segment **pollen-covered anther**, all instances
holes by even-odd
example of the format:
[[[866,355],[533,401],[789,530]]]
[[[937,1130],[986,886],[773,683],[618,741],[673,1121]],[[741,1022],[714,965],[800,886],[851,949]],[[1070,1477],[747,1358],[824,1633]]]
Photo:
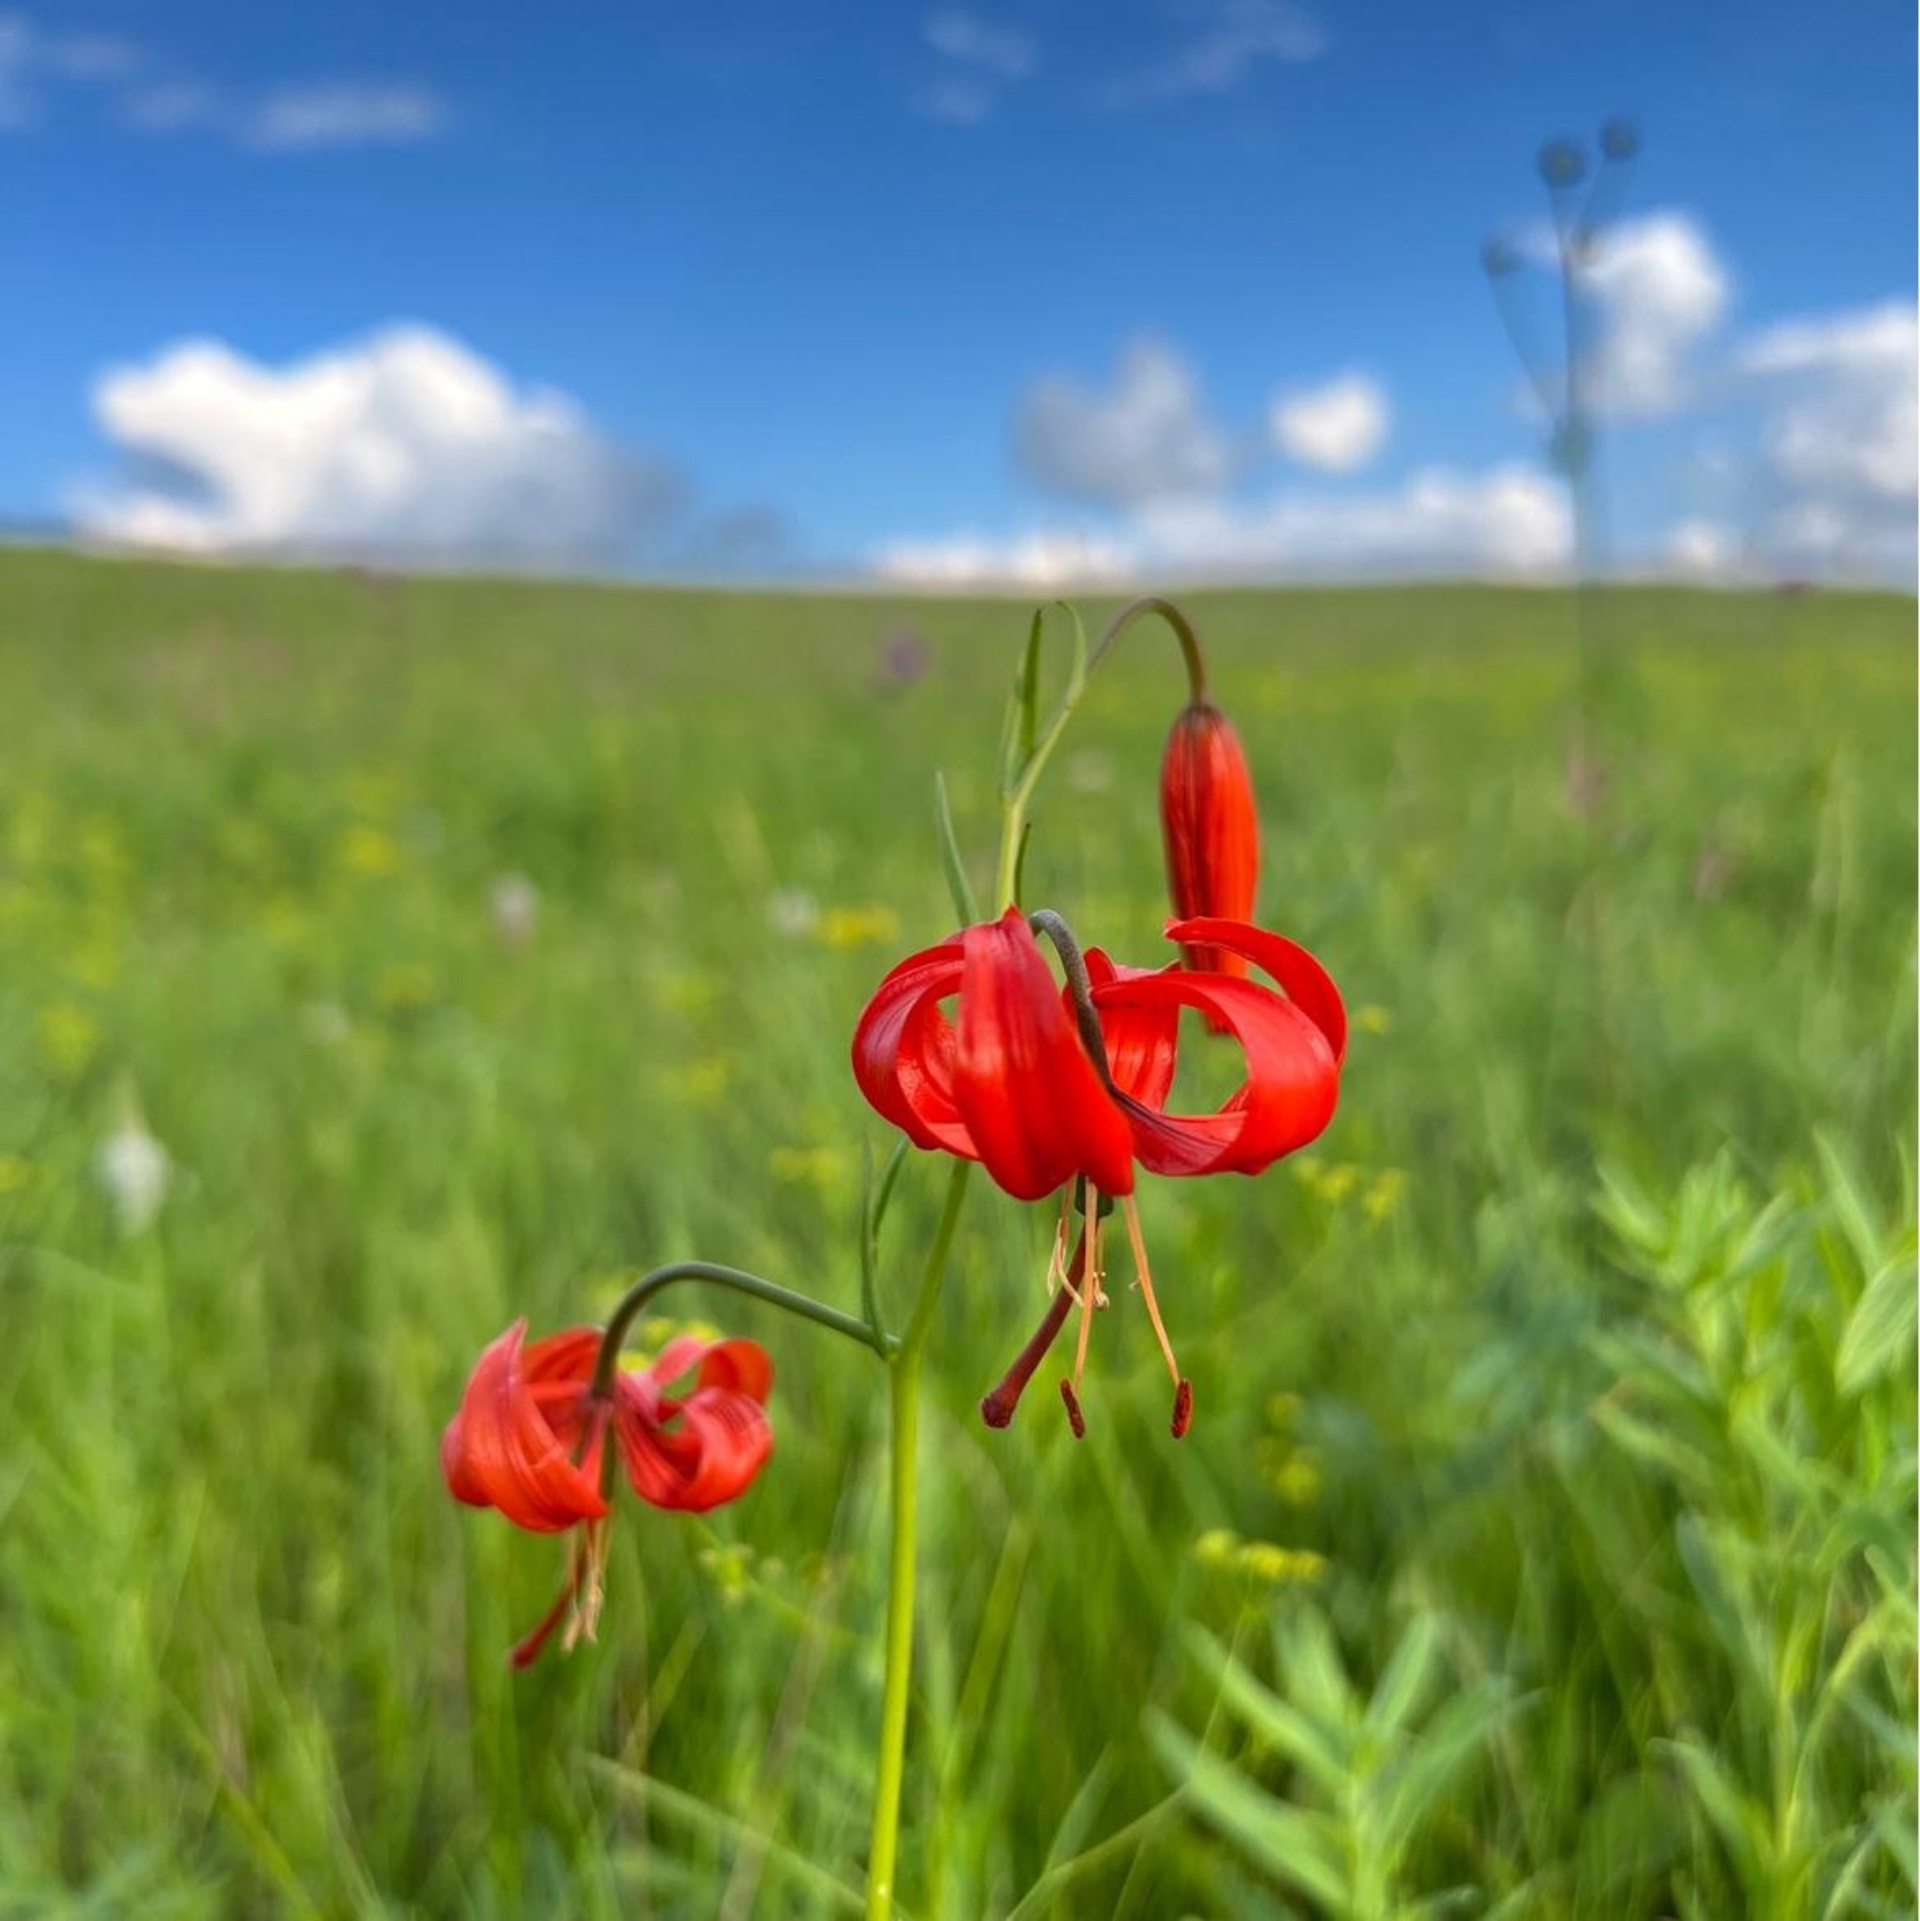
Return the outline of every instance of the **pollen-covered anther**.
[[[1183,1438],[1190,1427],[1193,1409],[1193,1395],[1191,1382],[1183,1377],[1177,1384],[1170,1426],[1171,1436],[1177,1440]]]

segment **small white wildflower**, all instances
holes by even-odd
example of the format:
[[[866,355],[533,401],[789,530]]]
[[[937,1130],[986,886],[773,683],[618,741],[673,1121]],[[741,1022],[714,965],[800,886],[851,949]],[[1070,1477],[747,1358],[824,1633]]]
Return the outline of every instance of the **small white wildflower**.
[[[521,873],[509,873],[498,878],[492,887],[489,898],[489,913],[497,934],[512,947],[526,946],[534,934],[539,908],[539,893],[531,880]]]
[[[804,939],[814,931],[820,919],[819,905],[810,894],[798,888],[782,888],[774,891],[767,901],[767,917],[774,931],[790,939]]]
[[[136,1108],[131,1108],[99,1148],[96,1160],[97,1173],[107,1192],[122,1233],[131,1236],[145,1231],[155,1220],[165,1200],[172,1176],[171,1160],[164,1146],[150,1133]]]

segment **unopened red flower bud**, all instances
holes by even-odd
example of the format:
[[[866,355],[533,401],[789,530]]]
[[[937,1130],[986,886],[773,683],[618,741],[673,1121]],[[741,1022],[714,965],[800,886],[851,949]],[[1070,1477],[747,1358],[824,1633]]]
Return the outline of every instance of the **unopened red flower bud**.
[[[1177,918],[1212,917],[1251,920],[1259,863],[1257,812],[1245,756],[1232,724],[1211,704],[1195,701],[1178,715],[1167,743],[1161,774],[1161,810],[1170,897]],[[1209,945],[1183,945],[1182,954],[1187,968],[1244,977],[1247,964],[1241,956]]]

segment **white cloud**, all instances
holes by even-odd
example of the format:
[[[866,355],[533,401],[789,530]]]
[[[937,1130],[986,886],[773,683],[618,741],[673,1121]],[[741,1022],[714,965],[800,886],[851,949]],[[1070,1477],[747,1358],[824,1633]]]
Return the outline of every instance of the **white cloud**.
[[[48,32],[21,14],[0,14],[0,131],[19,130],[43,118],[52,106],[82,91],[107,102],[120,125],[149,134],[210,133],[260,151],[291,152],[374,145],[411,144],[437,137],[451,120],[445,100],[430,88],[407,82],[345,80],[284,85],[256,95],[226,90],[131,39],[109,34]]]
[[[1739,531],[1724,523],[1703,518],[1689,518],[1672,527],[1664,543],[1662,558],[1666,570],[1686,580],[1717,581],[1731,579],[1741,570],[1745,546]]]
[[[1464,575],[1529,579],[1551,575],[1564,567],[1572,549],[1570,517],[1563,489],[1538,469],[1515,465],[1475,474],[1428,469],[1396,487],[1356,496],[1287,491],[1247,507],[1222,500],[1146,504],[1111,535],[1042,530],[1002,540],[976,535],[892,543],[877,555],[874,568],[884,578],[930,588],[966,589],[990,584],[1041,589],[1151,577],[1173,581],[1355,578]]]
[[[1070,586],[1127,580],[1136,569],[1133,555],[1122,541],[1060,529],[1000,539],[975,532],[927,539],[903,539],[883,545],[873,561],[874,571],[882,578],[899,585],[935,591],[960,591],[994,586],[1039,591],[1055,590]]]
[[[1600,325],[1600,336],[1587,362],[1594,410],[1617,417],[1659,415],[1677,410],[1692,399],[1696,353],[1721,324],[1730,298],[1731,282],[1700,227],[1688,216],[1671,210],[1617,223],[1604,231],[1584,272]]]
[[[1210,493],[1229,483],[1236,463],[1228,441],[1206,416],[1196,376],[1184,360],[1165,343],[1143,339],[1122,353],[1111,390],[1099,393],[1058,375],[1041,380],[1020,403],[1015,424],[1015,453],[1021,469],[1038,484],[1069,499],[1123,507],[1154,498]]]
[[[286,153],[322,147],[374,147],[411,146],[444,131],[447,123],[446,103],[425,88],[356,81],[335,81],[316,86],[281,88],[241,115],[237,123],[240,139],[266,153]]]
[[[1196,96],[1221,96],[1236,89],[1264,63],[1307,63],[1320,57],[1326,49],[1326,35],[1310,14],[1293,0],[1215,0],[1201,11],[1201,24],[1161,62],[1149,70],[1112,81],[1103,92],[1104,104],[1118,110]]]
[[[1435,468],[1418,472],[1396,487],[1358,495],[1289,491],[1247,507],[1220,501],[1150,506],[1139,519],[1145,545],[1161,569],[1177,573],[1240,578],[1459,574],[1528,577],[1552,572],[1564,564],[1571,550],[1570,516],[1562,488],[1538,469],[1515,464],[1473,474]]]
[[[422,326],[394,326],[363,341],[276,369],[251,361],[217,340],[187,342],[101,375],[91,396],[99,425],[133,462],[135,479],[80,500],[77,516],[84,532],[107,540],[205,553],[246,550],[364,554],[492,564],[574,564],[625,557],[669,522],[682,492],[670,471],[623,453],[598,435],[574,401],[549,390],[518,387],[456,339]]]
[[[1871,309],[1781,323],[1753,337],[1736,356],[1737,370],[1771,384],[1779,401],[1767,440],[1769,459],[1782,479],[1797,488],[1903,503],[1914,501],[1920,453],[1916,440],[1916,356],[1920,354],[1920,332],[1913,303],[1893,301]]]
[[[959,9],[947,9],[928,16],[923,27],[928,45],[944,58],[965,66],[974,66],[1002,80],[1015,81],[1028,77],[1038,65],[1037,49],[1030,37],[1016,29],[996,25],[975,14]]]
[[[0,130],[16,129],[30,124],[37,114],[37,106],[32,93],[30,72],[34,54],[34,42],[26,22],[16,16],[0,15]]]
[[[1916,559],[1916,503],[1920,496],[1920,384],[1915,373],[1920,350],[1920,316],[1911,300],[1892,300],[1873,307],[1790,320],[1761,331],[1740,345],[1733,356],[1734,372],[1748,383],[1761,410],[1762,508],[1760,540],[1776,565],[1799,570],[1911,581]]]
[[[1274,399],[1268,420],[1274,445],[1294,462],[1338,475],[1354,472],[1369,462],[1385,442],[1392,417],[1387,397],[1379,384],[1362,373],[1347,372],[1318,387],[1284,391]]]
[[[922,35],[942,66],[938,77],[916,95],[916,108],[924,118],[956,128],[976,125],[990,117],[998,105],[1004,88],[1030,78],[1039,65],[1038,48],[1029,35],[961,8],[946,8],[925,17]]]

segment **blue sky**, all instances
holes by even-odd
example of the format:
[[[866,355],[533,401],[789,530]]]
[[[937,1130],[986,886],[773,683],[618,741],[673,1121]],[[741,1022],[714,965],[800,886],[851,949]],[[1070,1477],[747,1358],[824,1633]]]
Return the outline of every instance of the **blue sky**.
[[[186,545],[328,545],[693,572],[889,570],[913,578],[1241,572],[1526,571],[1551,565],[1565,532],[1478,256],[1496,231],[1531,251],[1545,207],[1532,159],[1541,137],[1633,112],[1646,137],[1592,301],[1616,548],[1636,563],[1898,574],[1912,567],[1915,27],[1910,6],[1156,0],[1110,7],[1021,0],[972,7],[256,5],[0,4],[0,516]]]

